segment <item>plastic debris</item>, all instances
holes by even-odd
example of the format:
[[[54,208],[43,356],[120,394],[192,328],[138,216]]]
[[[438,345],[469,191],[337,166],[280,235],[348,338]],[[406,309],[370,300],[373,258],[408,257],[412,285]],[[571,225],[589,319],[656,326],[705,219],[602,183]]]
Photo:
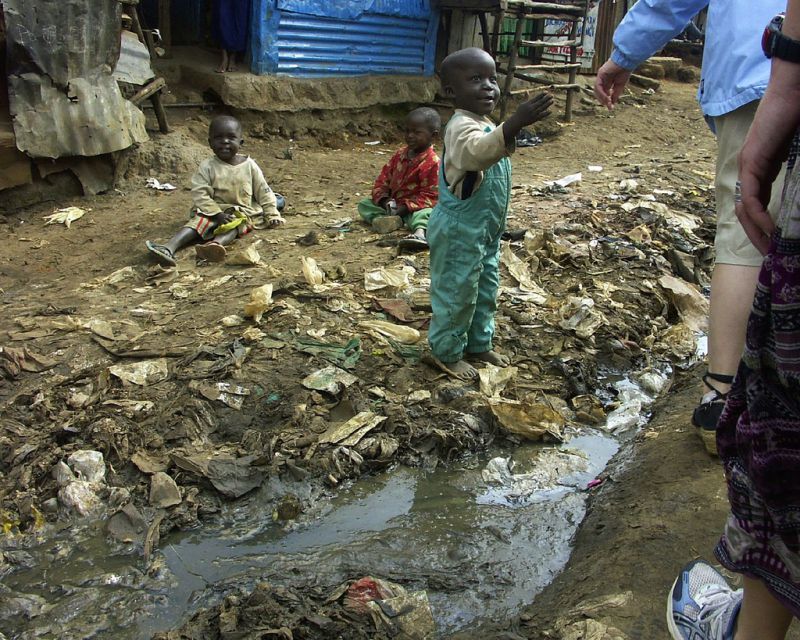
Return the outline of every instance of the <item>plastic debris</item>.
[[[169,375],[169,370],[167,361],[164,357],[159,359],[145,360],[128,364],[113,365],[108,369],[111,374],[124,382],[142,386],[148,386],[165,380]]]
[[[374,291],[387,288],[397,290],[402,290],[410,285],[410,277],[414,275],[416,271],[413,267],[406,265],[401,267],[386,267],[375,270],[365,272],[365,287],[366,291]]]
[[[251,317],[256,324],[260,323],[264,312],[268,309],[272,302],[273,284],[265,284],[251,290],[250,295],[250,301],[244,307],[243,313],[247,317]]]
[[[321,444],[327,443],[334,444],[339,444],[345,446],[355,446],[367,433],[386,420],[386,416],[380,416],[370,411],[366,411],[358,414],[349,420],[341,424],[331,426],[326,432],[321,435],[318,441]]]
[[[489,400],[489,407],[500,425],[504,430],[525,440],[538,441],[548,437],[558,441],[563,440],[563,428],[565,424],[565,419],[560,413],[545,405],[533,403],[523,403],[514,401],[495,398]]]
[[[669,293],[670,299],[684,323],[696,332],[703,332],[707,329],[708,313],[708,300],[692,285],[670,275],[664,275],[657,282]]]
[[[302,256],[301,258],[303,275],[306,281],[310,285],[321,285],[325,279],[325,274],[319,267],[313,258]]]
[[[325,391],[334,395],[338,394],[342,389],[350,386],[355,383],[359,378],[335,366],[330,366],[319,370],[311,374],[302,380],[302,385],[309,389]]]
[[[193,381],[190,382],[189,387],[199,393],[204,397],[210,400],[219,401],[236,410],[241,410],[246,396],[250,395],[250,390],[241,386],[227,382]]]
[[[564,330],[574,331],[576,335],[580,338],[586,339],[592,336],[599,328],[607,323],[605,316],[595,308],[595,301],[591,298],[582,298],[570,297],[566,303],[560,308],[559,313],[563,319],[558,323]]]
[[[407,345],[418,343],[421,337],[420,332],[412,327],[403,325],[398,325],[390,322],[377,320],[360,321],[359,326],[373,334],[390,338],[398,343]]]
[[[490,397],[499,396],[505,388],[510,380],[514,378],[518,372],[518,368],[513,366],[503,367],[499,367],[488,363],[478,371],[480,392]]]
[[[177,187],[167,182],[163,183],[154,177],[149,177],[146,181],[146,186],[153,189],[163,191],[173,191],[177,189]]]
[[[244,248],[227,254],[225,262],[230,265],[254,266],[261,264],[261,257],[257,249],[258,244],[261,242],[257,241]]]
[[[73,206],[56,210],[56,212],[43,218],[47,221],[45,225],[54,224],[63,224],[70,229],[71,223],[83,217],[88,212],[92,209],[84,209]]]
[[[590,172],[598,172],[598,173],[603,171],[603,167],[600,165],[588,165],[586,169]]]
[[[580,173],[571,174],[557,180],[553,181],[546,181],[544,184],[548,186],[552,186],[554,185],[563,188],[582,181],[582,173],[578,172]]]
[[[361,355],[361,341],[357,336],[344,344],[331,342],[324,342],[302,338],[298,338],[295,343],[295,348],[299,351],[320,357],[340,367],[347,369],[352,369],[358,361]]]

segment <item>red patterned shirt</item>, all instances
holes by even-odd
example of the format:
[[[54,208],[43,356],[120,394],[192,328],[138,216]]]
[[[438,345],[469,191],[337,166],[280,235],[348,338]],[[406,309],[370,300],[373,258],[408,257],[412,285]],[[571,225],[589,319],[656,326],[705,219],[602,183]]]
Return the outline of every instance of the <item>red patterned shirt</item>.
[[[405,205],[410,213],[426,208],[432,208],[438,200],[439,157],[432,146],[409,160],[408,155],[408,147],[404,146],[396,152],[382,170],[373,187],[371,200],[377,205],[383,198],[394,198],[399,206]]]

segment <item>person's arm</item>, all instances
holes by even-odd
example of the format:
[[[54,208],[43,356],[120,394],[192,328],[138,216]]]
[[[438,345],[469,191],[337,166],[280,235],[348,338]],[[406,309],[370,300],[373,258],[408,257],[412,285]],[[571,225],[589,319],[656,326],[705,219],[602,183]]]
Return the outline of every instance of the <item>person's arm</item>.
[[[418,211],[425,208],[432,208],[436,203],[438,199],[439,162],[436,154],[431,154],[421,163],[416,176],[417,186],[409,196],[398,200],[398,215],[404,215]]]
[[[684,29],[693,16],[708,5],[709,0],[638,0],[616,29],[613,37],[614,49],[609,60],[602,65],[598,72],[595,84],[595,95],[599,103],[610,109],[616,104],[633,70],[664,47],[669,41]]]
[[[191,193],[193,205],[196,210],[206,216],[215,216],[223,211],[214,199],[214,191],[212,184],[211,170],[207,163],[203,162],[192,177],[191,182]]]
[[[780,170],[781,165],[786,159],[790,143],[800,124],[800,64],[773,58],[770,80],[739,156],[739,177],[741,185],[741,202],[736,205],[737,216],[751,241],[762,253],[766,253],[769,245],[769,237],[776,227],[767,210],[770,198],[771,187]],[[791,39],[800,40],[800,0],[789,0],[782,33]]]
[[[372,199],[373,203],[379,206],[384,207],[387,202],[391,197],[391,192],[388,184],[390,176],[396,163],[397,154],[395,154],[382,168],[380,173],[373,186],[372,193]]]
[[[264,213],[264,217],[271,226],[276,226],[283,223],[284,221],[277,208],[277,200],[274,193],[268,184],[259,166],[253,161],[252,173],[253,183],[253,197],[260,205]]]

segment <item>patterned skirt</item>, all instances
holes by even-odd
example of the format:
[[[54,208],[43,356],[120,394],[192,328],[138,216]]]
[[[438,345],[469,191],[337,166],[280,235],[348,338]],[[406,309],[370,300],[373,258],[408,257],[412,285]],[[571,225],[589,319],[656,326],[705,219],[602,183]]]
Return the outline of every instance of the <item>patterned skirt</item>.
[[[796,617],[800,617],[800,171],[794,169],[787,179],[783,205],[777,221],[778,227],[762,267],[748,325],[745,349],[741,363],[717,430],[717,447],[725,469],[731,512],[722,537],[715,550],[718,560],[729,569],[760,580]]]

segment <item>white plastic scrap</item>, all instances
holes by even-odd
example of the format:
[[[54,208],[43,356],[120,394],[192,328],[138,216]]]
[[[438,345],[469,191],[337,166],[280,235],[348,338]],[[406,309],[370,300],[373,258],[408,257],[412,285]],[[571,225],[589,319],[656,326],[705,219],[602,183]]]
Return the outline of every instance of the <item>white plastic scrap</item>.
[[[146,186],[153,189],[164,191],[172,191],[177,189],[177,187],[169,183],[162,183],[157,179],[153,177],[149,177],[146,182]]]
[[[81,218],[89,211],[81,208],[73,206],[56,210],[53,214],[44,217],[47,225],[60,223],[65,225],[68,228],[70,228],[71,223]]]

